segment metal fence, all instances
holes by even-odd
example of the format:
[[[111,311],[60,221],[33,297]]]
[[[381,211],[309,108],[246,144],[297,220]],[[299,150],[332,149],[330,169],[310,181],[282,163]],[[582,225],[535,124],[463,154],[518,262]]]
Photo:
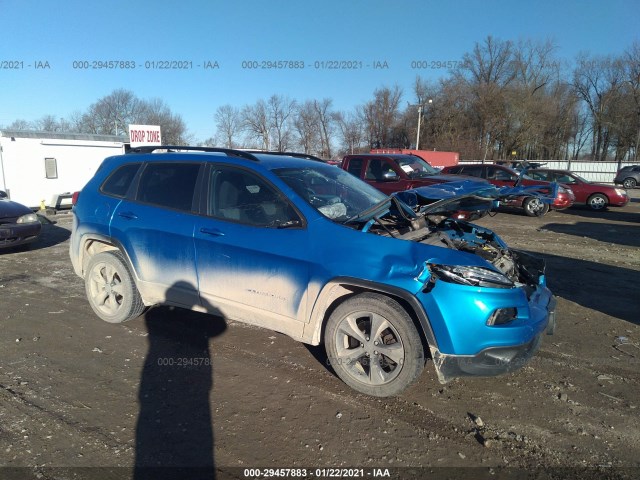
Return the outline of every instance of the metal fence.
[[[569,170],[579,175],[587,180],[595,182],[612,184],[618,169],[628,165],[636,165],[638,162],[599,161],[552,160],[535,160],[535,162],[544,164],[542,168],[558,169]],[[461,164],[481,163],[481,161],[460,161]],[[488,164],[493,162],[484,162]]]

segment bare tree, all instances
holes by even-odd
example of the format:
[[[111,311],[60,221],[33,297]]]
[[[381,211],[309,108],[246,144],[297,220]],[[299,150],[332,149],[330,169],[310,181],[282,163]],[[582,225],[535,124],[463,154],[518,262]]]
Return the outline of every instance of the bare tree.
[[[144,103],[140,100],[130,91],[122,89],[117,89],[110,94],[100,99],[95,103],[91,105],[83,117],[83,128],[87,133],[102,134],[111,134],[120,135],[127,132],[129,124],[141,123],[140,120],[145,108]]]
[[[244,107],[241,112],[242,125],[248,136],[253,141],[258,142],[259,148],[266,150],[270,150],[270,139],[269,116],[266,102],[263,100],[259,100],[253,105],[249,105]]]
[[[589,110],[591,118],[592,140],[592,160],[606,160],[611,140],[612,128],[617,122],[614,106],[623,80],[623,61],[612,56],[600,57],[591,57],[582,53],[578,58],[577,63],[573,76],[573,86],[577,94],[585,103]]]
[[[34,127],[31,122],[29,122],[23,119],[17,119],[10,124],[6,127],[7,129],[16,130],[30,130],[34,128]]]
[[[228,104],[218,107],[214,116],[216,125],[216,136],[226,148],[234,148],[237,146],[236,137],[241,130],[242,126],[242,121],[239,109]]]
[[[635,135],[633,142],[633,160],[636,161],[640,159],[640,66],[640,41],[635,41],[625,52],[623,56],[623,62],[625,86],[624,86],[632,100],[634,111],[630,120],[631,125],[630,128],[634,131]]]
[[[321,155],[327,158],[332,158],[331,139],[333,132],[333,117],[331,109],[332,103],[332,99],[325,98],[321,101],[314,100],[313,105],[319,127],[321,143]]]
[[[69,131],[72,132],[83,133],[87,133],[83,121],[83,113],[77,110],[72,112],[66,120],[69,126]]]
[[[37,130],[49,132],[56,132],[64,130],[54,115],[48,114],[35,121],[34,125]]]
[[[516,77],[513,59],[513,42],[498,40],[489,35],[482,44],[476,43],[472,52],[463,55],[463,61],[454,72],[455,78],[466,84],[472,97],[471,111],[475,117],[473,122],[476,126],[475,138],[478,143],[478,151],[484,160],[493,157],[497,144],[504,129],[504,124],[507,117],[505,109],[506,105],[505,89]]]
[[[494,85],[501,87],[508,85],[516,76],[512,63],[513,43],[510,41],[500,41],[489,35],[482,44],[476,42],[473,51],[464,55],[462,63],[456,73],[465,75],[471,83],[479,84]]]
[[[402,90],[397,85],[392,88],[384,87],[374,91],[374,99],[363,106],[361,110],[370,146],[376,148],[387,147],[391,146],[392,130],[399,117],[399,106],[402,96]]]
[[[140,102],[140,111],[132,123],[139,123],[153,125],[159,125],[161,129],[163,143],[169,145],[185,145],[191,143],[192,137],[187,133],[186,126],[181,116],[173,113],[167,105],[160,99],[156,99]]]
[[[340,112],[334,114],[334,119],[339,127],[339,129],[342,147],[345,152],[352,154],[360,150],[365,140],[365,136],[363,126],[364,122],[358,110],[354,112]]]
[[[272,95],[267,102],[269,129],[273,138],[273,148],[280,152],[288,150],[291,139],[291,118],[296,106],[296,102],[280,95]]]
[[[314,105],[314,101],[308,100],[298,106],[293,124],[298,136],[298,143],[305,153],[310,154],[315,153],[321,149],[320,144],[320,129],[317,121],[316,111]]]

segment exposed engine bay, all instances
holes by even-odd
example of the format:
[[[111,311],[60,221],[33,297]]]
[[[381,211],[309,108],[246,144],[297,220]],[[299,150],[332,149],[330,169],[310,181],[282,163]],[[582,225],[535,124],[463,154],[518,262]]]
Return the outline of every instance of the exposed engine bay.
[[[432,209],[417,204],[410,207],[395,198],[395,204],[389,213],[381,217],[372,217],[362,230],[372,233],[475,254],[486,260],[513,282],[516,286],[527,287],[533,291],[539,283],[540,276],[544,275],[545,264],[543,259],[524,252],[510,249],[498,235],[490,230],[462,220],[457,220],[441,213],[433,214],[429,213]],[[482,200],[491,202],[491,199],[474,198],[476,206]]]

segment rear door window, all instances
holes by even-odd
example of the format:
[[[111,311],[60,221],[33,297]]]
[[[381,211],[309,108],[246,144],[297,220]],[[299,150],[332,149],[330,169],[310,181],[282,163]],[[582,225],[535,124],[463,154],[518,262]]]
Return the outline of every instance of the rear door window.
[[[361,158],[351,158],[349,161],[347,169],[348,172],[360,178],[363,163],[363,159]]]

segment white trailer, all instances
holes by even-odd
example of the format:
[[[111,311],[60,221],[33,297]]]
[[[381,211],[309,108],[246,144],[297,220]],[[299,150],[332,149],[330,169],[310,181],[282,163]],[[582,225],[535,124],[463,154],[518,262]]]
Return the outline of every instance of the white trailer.
[[[0,190],[4,190],[12,200],[35,209],[43,206],[56,209],[69,207],[72,193],[81,189],[94,174],[103,160],[107,157],[124,153],[128,138],[109,135],[97,135],[49,132],[8,130],[0,130]]]

